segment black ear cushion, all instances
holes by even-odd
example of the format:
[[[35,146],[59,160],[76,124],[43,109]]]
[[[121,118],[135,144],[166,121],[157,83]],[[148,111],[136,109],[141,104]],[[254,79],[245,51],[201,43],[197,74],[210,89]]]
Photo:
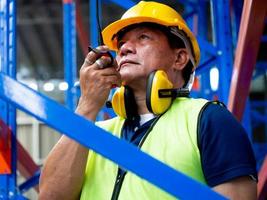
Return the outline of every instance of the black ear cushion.
[[[151,95],[153,83],[153,80],[156,73],[156,71],[152,71],[154,72],[151,72],[149,76],[147,81],[146,96],[146,105],[148,109],[152,114],[153,112],[151,102]]]
[[[123,86],[125,87],[124,95],[126,115],[127,119],[132,119],[138,115],[138,111],[137,106],[135,99],[135,97],[131,88],[127,86]]]

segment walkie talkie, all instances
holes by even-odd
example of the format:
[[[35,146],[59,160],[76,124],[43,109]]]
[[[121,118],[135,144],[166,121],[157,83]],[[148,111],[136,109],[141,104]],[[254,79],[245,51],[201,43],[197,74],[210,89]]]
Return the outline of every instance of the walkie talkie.
[[[112,64],[114,60],[113,56],[112,55],[109,51],[102,51],[89,45],[88,48],[88,52],[92,51],[97,54],[99,55],[99,59],[101,56],[106,56],[110,58],[111,60],[109,65],[103,67],[103,68],[110,67]],[[99,0],[97,0],[96,3],[96,13],[98,29],[99,32],[98,37],[98,44],[100,45],[104,45],[102,33],[102,29],[100,24],[99,13]],[[78,80],[74,85],[74,87],[79,88],[80,88],[80,83]],[[110,101],[107,101],[106,105],[111,104]],[[106,107],[110,107],[112,106],[108,106]],[[115,84],[114,86],[111,87],[115,87]]]

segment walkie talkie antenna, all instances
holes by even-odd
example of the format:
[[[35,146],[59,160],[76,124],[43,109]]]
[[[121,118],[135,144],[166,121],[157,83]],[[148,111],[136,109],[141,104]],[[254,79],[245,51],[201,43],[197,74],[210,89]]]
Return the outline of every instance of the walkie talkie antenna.
[[[102,32],[102,28],[100,23],[100,19],[99,10],[100,9],[99,6],[99,1],[100,1],[102,0],[97,0],[96,3],[96,15],[97,19],[98,33],[99,33],[98,36],[98,41],[99,45],[103,45],[104,44],[103,39]]]
[[[99,7],[99,1],[102,1],[100,0],[96,0],[96,16],[98,31],[98,45],[104,45],[103,37],[102,34],[102,30],[100,22]],[[91,51],[95,52],[95,53],[100,55],[104,55],[108,56],[111,60],[110,64],[111,63],[112,64],[114,60],[112,55],[109,51],[105,51],[103,52],[100,50],[96,48],[94,48],[90,46],[88,48],[89,53]]]

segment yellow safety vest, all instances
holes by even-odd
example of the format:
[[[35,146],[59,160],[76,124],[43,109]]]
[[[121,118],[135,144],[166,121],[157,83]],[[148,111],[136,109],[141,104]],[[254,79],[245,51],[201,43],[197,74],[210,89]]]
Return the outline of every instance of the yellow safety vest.
[[[141,147],[141,150],[177,170],[204,184],[206,184],[201,165],[200,155],[197,143],[197,131],[198,117],[201,109],[208,101],[203,99],[181,98],[177,98],[167,112],[162,115],[148,135]],[[108,160],[92,151],[90,151],[88,159],[84,182],[81,195],[81,200],[110,200],[112,195],[118,170],[118,165]],[[164,200],[175,199],[174,197],[165,192],[143,179],[128,171],[123,181],[118,198],[120,200],[152,200],[157,199]],[[124,121],[121,117],[118,117],[99,123],[99,126],[110,132],[119,138],[120,136]],[[157,169],[151,169],[152,173],[157,173]],[[179,190],[179,185],[174,186]]]

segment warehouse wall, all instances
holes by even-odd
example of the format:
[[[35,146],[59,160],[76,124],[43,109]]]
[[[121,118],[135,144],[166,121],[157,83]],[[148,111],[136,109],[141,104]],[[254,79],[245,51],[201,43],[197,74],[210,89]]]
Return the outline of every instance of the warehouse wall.
[[[61,136],[59,133],[52,129],[35,119],[20,111],[17,111],[17,137],[20,142],[23,146],[26,149],[33,159],[38,165],[42,166],[43,163],[46,157],[50,151],[56,143],[60,137]],[[32,189],[25,193],[26,197],[32,200],[33,200],[37,199],[37,195],[36,190]],[[21,177],[19,173],[18,176],[18,185],[25,181],[23,177]]]

